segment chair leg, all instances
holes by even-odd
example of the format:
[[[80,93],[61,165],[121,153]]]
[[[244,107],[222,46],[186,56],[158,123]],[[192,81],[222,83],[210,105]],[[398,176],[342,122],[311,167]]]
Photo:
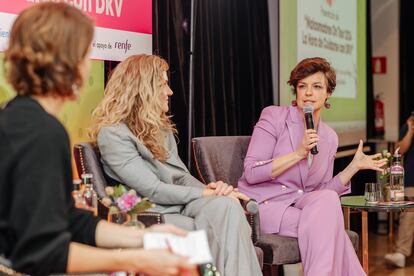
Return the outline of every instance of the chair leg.
[[[281,274],[279,272],[279,266],[274,264],[263,264],[263,276],[281,276]]]

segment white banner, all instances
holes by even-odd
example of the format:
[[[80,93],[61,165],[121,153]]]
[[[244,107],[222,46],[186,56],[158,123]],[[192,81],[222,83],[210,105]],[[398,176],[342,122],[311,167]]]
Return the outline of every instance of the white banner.
[[[337,75],[337,87],[333,96],[343,98],[355,98],[357,90],[357,17],[356,0],[297,0],[297,42],[298,40],[297,52],[298,60],[302,60],[303,58],[319,56],[327,59],[332,64],[336,71]]]
[[[121,61],[131,55],[144,53],[148,54],[152,54],[152,34],[138,33],[119,30],[115,30],[106,28],[96,27],[95,30],[95,35],[92,44],[92,50],[90,58],[100,60],[108,60]],[[8,46],[9,35],[10,29],[17,15],[14,14],[0,13],[0,52],[4,51]]]
[[[152,34],[137,33],[97,27],[95,29],[95,36],[92,45],[91,59],[108,60],[121,61],[131,55],[144,53],[148,54],[152,54]]]

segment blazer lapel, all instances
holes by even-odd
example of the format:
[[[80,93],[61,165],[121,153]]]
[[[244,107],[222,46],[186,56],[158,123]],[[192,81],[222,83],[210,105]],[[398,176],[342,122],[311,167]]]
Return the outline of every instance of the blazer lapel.
[[[120,131],[122,131],[124,132],[135,142],[136,146],[137,149],[141,156],[142,156],[146,159],[154,159],[153,155],[149,149],[135,136],[125,123],[120,123]]]
[[[187,170],[187,169],[185,165],[179,157],[176,143],[174,136],[172,133],[168,133],[166,138],[165,141],[165,145],[169,155],[167,160],[165,161],[170,165],[175,166],[185,170],[186,172]]]
[[[170,150],[169,154],[170,154],[168,159],[165,161],[170,165],[175,166],[185,170],[187,170],[185,164],[180,160],[182,159],[177,158],[176,153],[175,155],[173,151],[172,153]]]
[[[141,156],[145,159],[149,160],[153,159],[155,160],[153,155],[151,151],[140,141],[139,142],[138,138],[131,133],[131,136],[134,140],[136,144],[137,149]]]
[[[320,121],[318,129],[318,133],[319,139],[318,145],[325,145],[322,147],[318,147],[318,151],[319,151],[317,155],[314,155],[311,167],[310,167],[308,175],[309,177],[318,171],[318,170],[323,169],[325,170],[327,168],[321,168],[321,166],[324,162],[323,161],[328,158],[330,158],[329,153],[331,147],[326,145],[329,143],[329,142],[327,130],[325,125]]]
[[[165,145],[169,155],[168,159],[166,161],[168,164],[173,166],[178,167],[187,171],[187,170],[183,162],[179,159],[176,146],[174,137],[172,133],[168,134],[165,140]],[[125,124],[122,124],[122,127],[125,132],[127,132],[130,137],[135,141],[137,149],[143,158],[147,160],[152,160],[151,163],[155,162],[155,159],[153,155],[149,149],[133,134]]]
[[[299,110],[295,107],[290,107],[290,113],[288,117],[286,122],[289,133],[292,149],[295,151],[301,142],[304,134],[304,124],[303,119]],[[300,172],[302,187],[304,187],[307,179],[309,168],[308,170],[308,166],[307,159],[302,159],[298,164]]]

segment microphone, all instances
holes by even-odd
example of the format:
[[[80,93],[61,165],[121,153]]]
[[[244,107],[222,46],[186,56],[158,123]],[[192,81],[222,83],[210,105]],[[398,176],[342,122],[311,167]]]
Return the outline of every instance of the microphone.
[[[256,200],[253,199],[245,200],[240,199],[240,202],[244,210],[248,212],[249,214],[253,215],[257,214],[259,210],[259,206]]]
[[[313,114],[313,106],[310,105],[306,105],[303,109],[305,117],[306,128],[309,129],[314,129]],[[314,155],[318,154],[317,146],[315,145],[311,150],[311,154]]]

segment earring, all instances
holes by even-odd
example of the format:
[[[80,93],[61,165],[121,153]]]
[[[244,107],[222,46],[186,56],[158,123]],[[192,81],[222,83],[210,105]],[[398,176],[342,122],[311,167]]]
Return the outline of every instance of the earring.
[[[331,105],[326,99],[324,105],[326,109],[330,109],[331,107]]]
[[[292,100],[291,105],[293,106],[297,106],[297,101],[296,100]]]
[[[72,84],[72,91],[74,96],[78,97],[80,93],[79,88],[80,87],[76,84]]]

